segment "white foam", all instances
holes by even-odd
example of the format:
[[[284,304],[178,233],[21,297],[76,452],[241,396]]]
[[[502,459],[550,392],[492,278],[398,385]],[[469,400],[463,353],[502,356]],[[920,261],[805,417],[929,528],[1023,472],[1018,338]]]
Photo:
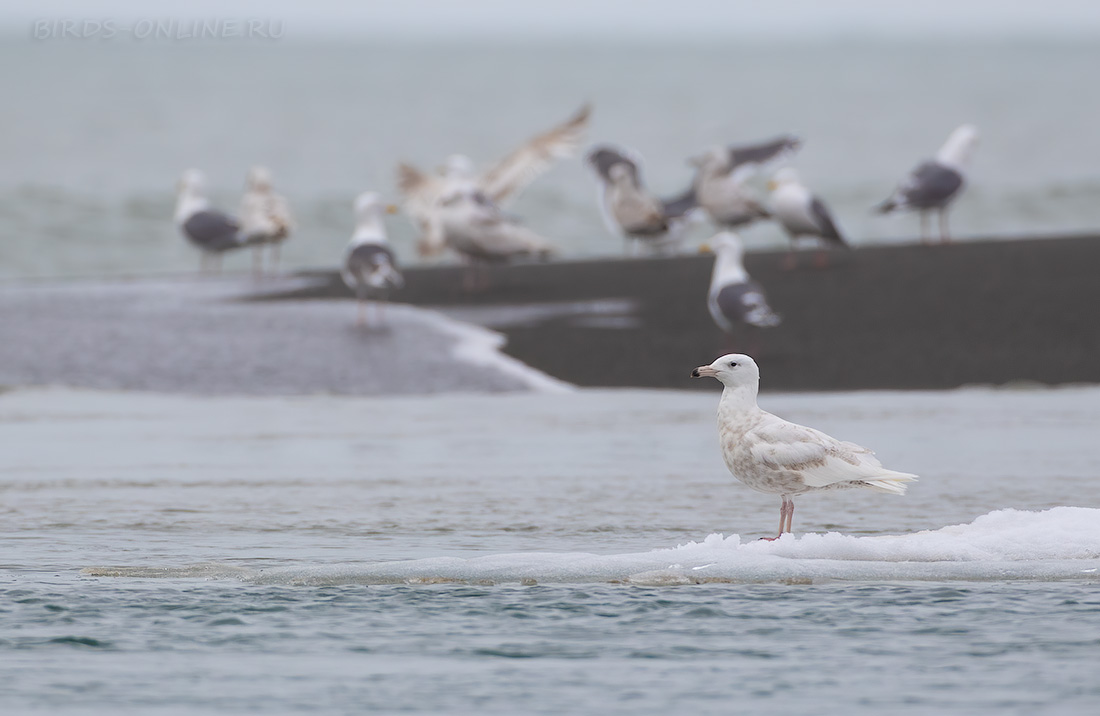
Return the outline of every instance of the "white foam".
[[[716,582],[812,582],[826,580],[884,581],[921,580],[1100,579],[1100,508],[1059,507],[1039,513],[1008,509],[992,512],[969,523],[904,535],[859,537],[835,533],[788,535],[777,541],[741,541],[740,536],[711,535],[701,541],[649,552],[612,555],[581,553],[518,553],[469,558],[442,557],[417,560],[250,570],[230,565],[202,564],[182,568],[102,567],[84,569],[85,574],[117,577],[234,578],[258,584],[330,585],[341,584],[527,583],[540,582],[572,583],[617,582],[656,586]]]
[[[494,369],[520,380],[536,391],[561,393],[574,391],[576,387],[535,369],[501,352],[507,338],[502,334],[476,325],[456,321],[436,312],[420,309],[413,314],[418,320],[454,337],[458,341],[452,348],[452,354],[457,359],[475,366]]]

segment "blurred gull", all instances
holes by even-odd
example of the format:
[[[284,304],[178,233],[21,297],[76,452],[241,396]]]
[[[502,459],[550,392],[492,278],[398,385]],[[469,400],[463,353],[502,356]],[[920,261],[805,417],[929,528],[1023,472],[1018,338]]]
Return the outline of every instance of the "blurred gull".
[[[780,223],[790,236],[791,246],[785,266],[792,269],[795,261],[794,249],[796,241],[801,237],[820,238],[825,244],[836,247],[849,248],[847,243],[837,228],[828,210],[822,201],[801,184],[796,170],[788,167],[778,171],[769,185],[772,190],[771,199],[773,217]],[[823,267],[826,263],[826,254],[822,252],[817,255],[816,265]]]
[[[479,175],[472,160],[463,155],[451,155],[437,174],[429,174],[405,163],[397,165],[398,187],[404,196],[403,205],[405,211],[422,234],[417,248],[423,256],[437,253],[451,243],[447,234],[439,232],[441,223],[435,215],[444,199],[453,199],[458,193],[473,197],[481,204],[502,205],[551,167],[555,161],[572,155],[578,147],[589,122],[592,107],[585,105],[570,119],[534,137]]]
[[[591,150],[587,156],[587,162],[596,174],[601,190],[600,203],[605,222],[611,232],[622,235],[629,253],[635,246],[635,241],[645,242],[654,251],[663,251],[676,248],[681,240],[695,203],[694,191],[690,190],[681,196],[669,201],[662,200],[648,191],[641,177],[642,158],[637,152],[603,144]]]
[[[263,245],[271,245],[272,271],[277,271],[281,244],[288,236],[294,225],[286,199],[273,191],[271,172],[266,168],[259,165],[250,169],[246,182],[246,191],[242,199],[240,208],[241,232],[246,243],[254,246],[253,255],[253,270],[257,275],[263,272]]]
[[[366,302],[372,298],[376,301],[387,301],[390,289],[400,289],[405,283],[397,268],[394,254],[389,244],[382,218],[383,205],[375,192],[363,192],[355,200],[356,227],[345,253],[341,274],[344,282],[356,295],[359,306],[357,324],[362,326],[366,324]],[[382,303],[377,303],[378,318],[382,320]]]
[[[802,143],[797,137],[783,136],[770,141],[755,144],[724,147],[715,147],[689,161],[698,169],[692,185],[697,204],[718,227],[735,228],[747,225],[757,220],[770,218],[771,214],[746,182],[761,166],[795,151]]]
[[[743,247],[740,238],[732,232],[722,232],[713,237],[703,248],[716,254],[708,296],[708,308],[716,325],[727,334],[733,334],[738,327],[745,326],[755,338],[757,329],[779,326],[781,319],[769,306],[762,286],[749,276],[742,263]]]
[[[200,170],[190,169],[184,172],[178,184],[178,196],[174,220],[187,240],[201,250],[200,271],[205,271],[211,263],[217,271],[221,266],[221,255],[226,251],[244,246],[244,238],[236,219],[211,207],[205,195],[205,176]]]
[[[441,196],[431,215],[423,241],[430,245],[445,245],[460,255],[468,266],[464,279],[466,289],[486,288],[488,283],[487,264],[508,262],[523,255],[546,259],[554,250],[546,240],[505,213],[482,192],[472,184],[453,183]]]
[[[947,218],[947,210],[951,202],[960,194],[965,182],[965,172],[978,139],[977,130],[972,125],[964,124],[953,131],[934,159],[920,163],[899,186],[891,197],[874,209],[883,214],[905,209],[918,210],[920,214],[922,242],[929,243],[927,213],[932,210],[939,211],[940,239],[944,244],[950,241]]]
[[[757,404],[760,371],[753,359],[744,354],[729,354],[692,371],[692,377],[714,377],[724,385],[717,416],[721,451],[726,465],[735,478],[755,490],[781,496],[780,527],[776,539],[791,531],[794,507],[792,497],[803,493],[846,488],[867,488],[894,494],[905,494],[908,482],[916,480],[915,475],[885,469],[870,450],[850,442],[842,442],[814,429],[791,423],[760,409]]]

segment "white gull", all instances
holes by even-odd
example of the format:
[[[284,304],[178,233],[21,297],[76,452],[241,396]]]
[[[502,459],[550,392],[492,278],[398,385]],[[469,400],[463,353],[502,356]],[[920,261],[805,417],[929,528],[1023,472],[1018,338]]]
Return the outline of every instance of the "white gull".
[[[721,451],[728,469],[740,481],[756,491],[781,495],[779,538],[785,532],[790,532],[794,509],[793,496],[816,491],[851,488],[867,488],[894,494],[905,494],[907,483],[916,480],[915,475],[885,469],[871,451],[854,443],[840,441],[817,430],[789,422],[759,408],[757,398],[760,374],[758,366],[750,356],[730,353],[692,371],[692,377],[714,377],[724,385],[717,418]]]

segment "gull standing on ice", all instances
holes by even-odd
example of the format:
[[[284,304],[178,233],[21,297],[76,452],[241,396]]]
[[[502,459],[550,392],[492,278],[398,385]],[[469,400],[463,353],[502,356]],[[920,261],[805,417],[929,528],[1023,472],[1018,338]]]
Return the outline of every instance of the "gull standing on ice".
[[[436,215],[442,201],[454,196],[456,189],[467,194],[478,193],[481,201],[501,206],[546,171],[558,160],[573,155],[579,146],[589,122],[592,107],[585,105],[570,119],[532,138],[482,173],[477,172],[472,160],[463,155],[451,155],[436,174],[424,172],[407,163],[399,164],[397,170],[398,187],[404,197],[402,207],[421,234],[417,251],[426,256],[438,253],[448,245],[448,235],[440,232]]]
[[[917,476],[885,469],[870,450],[850,442],[839,441],[817,430],[791,423],[760,409],[757,404],[759,368],[751,357],[740,354],[729,354],[692,371],[692,377],[714,377],[724,385],[717,416],[720,445],[724,461],[734,477],[754,490],[781,496],[780,523],[778,538],[785,532],[790,532],[794,509],[793,497],[807,492],[851,488],[865,488],[900,495]]]
[[[636,152],[605,145],[592,149],[586,157],[600,184],[600,204],[606,225],[611,232],[623,235],[628,254],[637,241],[646,242],[653,250],[662,251],[677,247],[691,212],[696,206],[694,189],[690,189],[682,196],[666,201],[655,196],[646,188],[641,175],[642,159]]]
[[[396,266],[396,259],[390,246],[382,218],[383,207],[377,193],[364,191],[355,201],[356,227],[345,253],[341,274],[344,282],[356,295],[359,307],[357,325],[366,326],[366,302],[372,298],[379,302],[387,300],[391,289],[400,289],[405,283]],[[382,303],[377,303],[378,318],[382,321]]]
[[[714,148],[688,161],[698,169],[692,185],[696,202],[716,226],[726,228],[735,228],[748,225],[758,220],[771,218],[771,214],[757,195],[745,182],[761,166],[798,149],[802,140],[792,136],[783,136],[770,141],[753,144]]]
[[[827,245],[843,248],[849,248],[848,244],[837,228],[825,204],[800,182],[797,171],[788,167],[778,171],[769,185],[772,191],[771,197],[773,217],[781,224],[790,236],[791,248],[784,266],[793,269],[795,262],[794,248],[796,240],[802,237],[819,238]],[[827,261],[825,251],[820,251],[815,262],[819,267],[825,266]]]
[[[215,270],[220,271],[222,253],[244,246],[244,239],[237,220],[223,212],[213,209],[205,195],[205,176],[200,170],[190,169],[183,173],[178,184],[178,196],[174,220],[187,240],[201,251],[200,272],[205,272],[209,264],[213,264]]]
[[[899,210],[912,209],[920,212],[921,238],[924,243],[929,243],[927,220],[929,211],[938,211],[941,244],[950,242],[947,217],[948,207],[961,192],[965,183],[965,172],[978,139],[977,130],[971,125],[965,124],[955,129],[933,159],[920,163],[898,187],[893,195],[875,208],[877,212],[884,214]]]
[[[738,327],[745,326],[752,334],[753,342],[757,337],[757,330],[778,326],[781,322],[781,317],[773,311],[767,302],[763,287],[749,276],[743,265],[743,246],[739,237],[731,232],[722,232],[713,237],[703,248],[716,254],[708,296],[708,309],[716,325],[728,335],[733,334]]]
[[[271,172],[266,168],[261,166],[251,167],[246,180],[246,191],[242,199],[240,208],[241,232],[246,243],[253,246],[253,272],[258,275],[263,273],[263,245],[271,245],[272,272],[277,271],[281,244],[289,235],[295,226],[285,197],[273,191]]]

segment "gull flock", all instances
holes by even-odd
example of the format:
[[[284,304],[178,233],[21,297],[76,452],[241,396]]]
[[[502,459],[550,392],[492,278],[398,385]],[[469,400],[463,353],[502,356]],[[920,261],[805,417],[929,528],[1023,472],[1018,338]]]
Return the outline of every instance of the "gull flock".
[[[685,160],[696,172],[690,184],[679,196],[659,197],[646,186],[644,160],[638,151],[606,142],[592,147],[583,156],[598,186],[600,207],[609,231],[623,240],[626,253],[668,254],[681,250],[687,228],[693,223],[708,222],[719,232],[704,248],[712,247],[717,257],[707,305],[716,325],[728,334],[740,329],[754,331],[779,325],[780,317],[768,307],[763,287],[749,277],[741,261],[743,251],[735,231],[761,221],[775,221],[790,237],[790,250],[782,265],[792,269],[797,263],[796,247],[808,241],[818,247],[813,265],[827,267],[831,249],[850,249],[850,243],[824,200],[803,183],[790,161],[803,143],[799,137],[783,135],[768,140],[712,147]],[[450,155],[436,171],[423,170],[407,163],[397,165],[395,175],[399,201],[388,205],[377,193],[361,193],[352,205],[357,224],[340,270],[345,282],[360,301],[359,322],[365,322],[365,302],[384,299],[403,284],[397,258],[389,242],[381,215],[401,209],[418,233],[417,252],[423,259],[451,252],[466,266],[463,282],[466,291],[487,290],[490,281],[486,266],[522,260],[548,260],[557,253],[553,243],[506,209],[509,203],[556,163],[580,152],[593,112],[587,104],[563,122],[535,135],[499,160],[481,167],[464,154]],[[201,254],[200,270],[218,270],[225,252],[252,246],[254,274],[264,274],[263,251],[269,252],[269,269],[277,272],[280,247],[296,230],[288,201],[274,190],[271,170],[257,165],[249,170],[238,214],[234,216],[211,205],[202,171],[187,169],[179,180],[175,222],[183,235]],[[975,127],[965,124],[954,130],[935,156],[918,164],[874,212],[918,211],[923,242],[932,242],[927,218],[935,212],[939,220],[939,243],[951,241],[947,213],[966,185],[966,172],[979,137]],[[782,165],[770,176],[765,197],[750,181],[776,163]]]

